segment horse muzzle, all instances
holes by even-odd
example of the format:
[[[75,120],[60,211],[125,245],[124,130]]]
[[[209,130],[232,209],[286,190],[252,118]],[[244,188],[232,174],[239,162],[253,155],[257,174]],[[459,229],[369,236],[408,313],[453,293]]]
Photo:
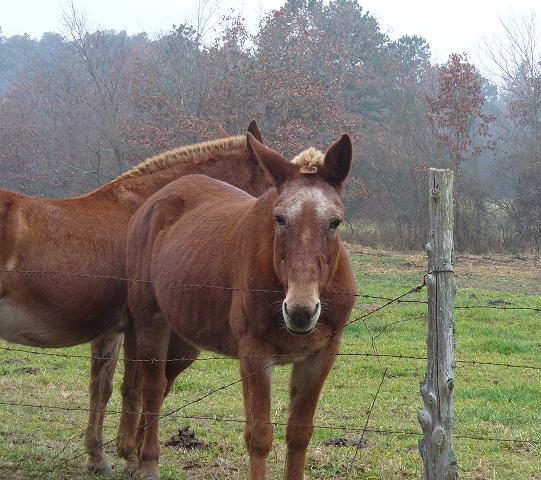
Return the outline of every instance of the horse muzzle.
[[[289,332],[296,335],[309,335],[313,330],[321,312],[321,302],[318,300],[314,306],[303,305],[299,304],[288,304],[285,299],[282,305],[282,311],[286,326]]]

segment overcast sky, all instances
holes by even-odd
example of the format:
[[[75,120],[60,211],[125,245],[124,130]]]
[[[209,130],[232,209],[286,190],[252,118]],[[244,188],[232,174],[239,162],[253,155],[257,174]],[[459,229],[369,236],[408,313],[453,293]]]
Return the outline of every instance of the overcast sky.
[[[491,37],[501,32],[499,18],[534,13],[541,22],[541,0],[407,0],[364,0],[359,3],[379,19],[383,29],[393,38],[406,34],[416,34],[424,37],[430,43],[435,61],[444,62],[450,52],[468,52],[475,63],[482,61],[482,45],[484,37]],[[178,24],[184,21],[194,22],[196,0],[74,0],[76,7],[85,10],[91,23],[96,26],[127,31],[131,33],[143,31],[152,34],[168,31],[172,24]],[[60,0],[0,0],[0,25],[4,36],[27,33],[34,37],[40,37],[44,31],[62,31],[60,19],[64,1]],[[256,25],[262,13],[282,5],[284,0],[221,0],[221,8],[223,12],[232,7],[241,11],[251,25]],[[218,0],[205,0],[213,3]]]

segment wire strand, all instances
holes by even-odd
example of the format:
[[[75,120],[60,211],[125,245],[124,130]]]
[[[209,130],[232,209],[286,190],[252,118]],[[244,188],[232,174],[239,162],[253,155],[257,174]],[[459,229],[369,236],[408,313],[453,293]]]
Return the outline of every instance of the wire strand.
[[[302,357],[310,357],[327,355],[340,357],[359,356],[366,357],[417,360],[427,360],[427,356],[408,354],[388,354],[368,352],[342,352],[332,353],[320,352],[318,353],[278,354],[274,355],[245,355],[238,358],[234,357],[208,356],[210,357],[182,357],[170,359],[128,359],[122,358],[119,360],[138,362],[172,362],[195,361],[235,361],[241,358],[265,358]],[[12,347],[0,346],[0,350],[36,355],[40,355],[65,358],[104,360],[111,360],[111,357],[97,357],[89,355],[70,354],[42,351],[34,351]],[[457,359],[456,362],[461,364],[468,365],[495,366],[509,368],[528,369],[541,371],[541,366],[522,364],[517,364],[500,362],[482,361],[466,359]]]
[[[366,426],[362,428],[343,425],[315,424],[290,424],[286,422],[273,421],[267,422],[258,421],[257,423],[269,424],[284,427],[289,425],[307,428],[312,427],[318,429],[337,430],[356,433],[371,433],[387,435],[392,435],[423,436],[421,431],[401,429],[390,429],[383,427],[371,427]],[[121,414],[123,412],[116,410],[98,410],[81,407],[69,407],[58,405],[49,405],[33,404],[5,401],[0,401],[0,405],[48,410],[92,412],[97,411],[106,413],[109,415]],[[504,437],[496,437],[476,435],[467,433],[456,433],[452,437],[462,439],[469,439],[483,441],[490,441],[506,443],[517,443],[524,444],[541,445],[541,439],[524,439]],[[232,423],[246,424],[251,422],[245,419],[204,415],[172,415],[171,418]],[[136,413],[142,415],[142,411]]]
[[[192,284],[185,284],[173,282],[165,282],[157,280],[144,279],[102,274],[93,274],[73,272],[68,272],[48,270],[11,270],[0,267],[0,273],[8,273],[26,275],[59,275],[83,278],[139,283],[155,284],[178,288],[191,288],[198,289],[203,288],[218,289],[239,292],[284,294],[283,290],[264,289],[252,288],[242,288],[238,287],[196,283]],[[398,304],[404,303],[417,304],[428,304],[427,300],[395,300],[390,297],[357,293],[338,292],[334,291],[329,291],[325,294],[334,295],[339,295],[370,299],[381,300]],[[455,309],[473,309],[482,308],[501,310],[521,310],[541,312],[541,307],[513,306],[504,305],[500,306],[496,305],[459,305],[452,307]],[[450,270],[428,272],[428,274],[454,272]]]

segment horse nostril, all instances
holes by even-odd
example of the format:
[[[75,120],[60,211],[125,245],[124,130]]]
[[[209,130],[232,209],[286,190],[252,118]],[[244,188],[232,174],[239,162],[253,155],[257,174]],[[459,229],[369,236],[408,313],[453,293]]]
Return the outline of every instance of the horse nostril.
[[[289,316],[288,306],[286,302],[284,300],[284,309],[287,315]]]
[[[320,302],[318,302],[314,307],[311,313],[311,317],[313,317],[317,314],[318,310],[320,307]]]

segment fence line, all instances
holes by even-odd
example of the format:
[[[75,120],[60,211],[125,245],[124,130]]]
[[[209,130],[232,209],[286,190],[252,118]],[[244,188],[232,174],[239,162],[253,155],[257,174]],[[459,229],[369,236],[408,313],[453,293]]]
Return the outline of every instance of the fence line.
[[[128,434],[133,433],[142,428],[146,428],[156,422],[174,415],[184,408],[193,405],[202,401],[218,392],[225,390],[244,381],[253,376],[261,373],[275,366],[280,364],[280,360],[275,360],[264,367],[240,378],[213,389],[193,400],[189,401],[170,411],[157,416],[143,425],[117,436],[102,444],[102,448],[116,442]],[[366,313],[356,317],[337,329],[322,337],[306,344],[293,351],[289,356],[293,356],[314,345],[341,332],[350,325],[367,317],[387,307],[393,303],[412,293],[420,291],[425,285],[424,281],[423,283],[414,287],[386,303]],[[55,471],[62,466],[85,455],[86,451],[73,456],[55,465],[50,469],[45,472],[44,476]]]
[[[426,286],[424,279],[423,283],[394,298],[356,293],[327,292],[330,294],[343,295],[382,300],[387,302],[346,322],[343,326],[319,339],[304,346],[289,354],[273,355],[263,355],[275,359],[269,365],[246,376],[212,389],[205,394],[174,409],[163,413],[146,423],[145,427],[159,420],[170,418],[197,418],[193,416],[178,415],[178,412],[189,406],[196,404],[216,393],[238,384],[246,379],[278,364],[285,357],[325,355],[374,357],[378,359],[389,358],[419,360],[427,361],[427,356],[395,354],[381,354],[377,351],[376,340],[391,327],[405,320],[400,320],[386,325],[383,331],[373,335],[365,319],[379,311],[394,304],[427,304],[427,301],[404,299],[408,295],[418,292]],[[340,352],[333,354],[302,352],[312,346],[342,331],[348,326],[359,321],[363,321],[371,338],[373,352]],[[233,287],[203,284],[180,284],[112,276],[45,271],[16,271],[0,269],[0,272],[26,274],[64,274],[78,277],[149,283],[160,283],[174,287],[191,288],[211,288],[242,292],[265,293],[283,293],[282,291],[262,289],[244,289]],[[377,391],[374,397],[363,429],[329,425],[313,425],[314,428],[338,429],[344,431],[361,432],[360,442],[367,432],[386,434],[422,436],[420,432],[414,431],[368,428],[369,420],[387,371],[382,369],[383,375]],[[98,360],[111,360],[110,356],[98,357],[87,355],[47,352],[0,346],[0,350],[30,354],[69,358],[90,358]],[[493,366],[541,371],[541,366],[470,360],[464,359],[456,362],[466,365]],[[533,439],[524,440],[509,438],[502,438],[455,434],[453,438],[461,438],[482,441],[491,441],[539,445],[541,440]],[[197,361],[232,360],[226,357],[212,356],[214,357],[162,359],[123,359],[128,361],[149,362],[172,362],[190,360]],[[454,308],[463,309],[485,308],[503,310],[527,310],[541,312],[541,308],[533,307],[517,307],[505,305],[462,305]],[[53,465],[44,472],[43,478],[67,463],[86,455],[86,450]],[[0,404],[31,408],[60,409],[61,407],[0,402]],[[249,420],[219,419],[215,417],[197,417],[202,420],[211,420],[229,422],[247,423]],[[131,432],[126,432],[104,443],[102,447],[112,444]],[[359,442],[348,471],[348,473],[358,454]],[[63,410],[92,410],[73,407],[64,407]],[[274,425],[288,425],[280,422],[268,422]],[[53,458],[59,457],[67,447]],[[106,413],[122,413],[105,410]]]
[[[336,430],[355,433],[371,433],[385,435],[422,436],[422,432],[413,430],[401,429],[391,429],[376,427],[352,427],[344,425],[314,424],[310,425],[306,424],[292,424],[293,426],[304,427],[312,427],[317,429]],[[47,405],[0,401],[0,405],[43,410],[55,410],[60,411],[101,412],[111,415],[119,415],[123,412],[119,410],[103,409],[91,409],[83,407],[69,407],[58,405]],[[541,445],[541,439],[524,439],[504,437],[494,437],[459,433],[454,435],[455,438],[506,443],[515,443],[524,444]],[[248,419],[200,415],[172,415],[168,418],[209,421],[244,424],[250,423]],[[280,421],[260,422],[257,423],[269,424],[282,427],[287,427],[289,423]],[[144,412],[126,412],[143,416]]]
[[[58,275],[75,277],[92,279],[111,280],[126,282],[156,284],[179,288],[191,288],[198,289],[202,288],[219,289],[238,292],[263,293],[277,293],[284,294],[283,290],[247,288],[206,284],[182,284],[174,282],[166,282],[155,280],[125,277],[111,275],[56,271],[50,270],[11,270],[0,267],[0,273],[9,273],[25,275]],[[351,293],[330,291],[326,294],[335,295],[339,295],[370,299],[381,300],[395,304],[407,303],[416,304],[428,304],[427,300],[412,300],[394,299],[390,297],[357,293]],[[477,304],[473,305],[460,305],[454,306],[454,309],[478,309],[517,310],[527,310],[541,312],[541,307],[514,306],[506,305],[486,305]]]
[[[385,379],[388,369],[386,367],[382,374],[382,377],[372,401],[366,418],[365,424],[360,437],[357,443],[353,457],[349,465],[347,470],[348,478],[354,463],[358,455],[363,441],[368,428],[368,425],[379,394]]]
[[[185,284],[174,282],[168,282],[157,280],[144,279],[102,274],[95,274],[72,272],[68,272],[49,270],[19,270],[0,268],[0,273],[8,273],[26,275],[57,275],[89,279],[110,280],[132,283],[154,284],[178,288],[192,288],[196,289],[203,288],[218,289],[238,292],[261,293],[273,293],[284,294],[283,290],[248,288],[207,284],[201,284],[197,283],[191,284]],[[331,291],[326,293],[334,295],[338,295],[358,297],[363,297],[363,295],[358,293],[336,292]]]
[[[269,424],[277,426],[286,426],[290,425],[298,427],[311,427],[319,429],[338,430],[356,433],[374,433],[415,435],[422,436],[421,432],[401,430],[391,430],[380,428],[368,428],[368,424],[363,428],[346,426],[345,425],[311,424],[289,424],[286,422],[280,422],[276,421],[266,422],[257,421],[257,423]],[[73,407],[58,405],[31,404],[19,402],[0,401],[0,405],[43,410],[50,410],[72,412],[86,412],[84,413],[95,412],[104,413],[108,415],[122,415],[122,410],[100,409],[91,409],[77,406]],[[230,422],[233,423],[251,423],[251,420],[224,417],[208,416],[180,415],[173,415],[169,417],[172,418]],[[143,415],[147,412],[124,412],[136,415]]]
[[[325,355],[342,357],[355,356],[415,360],[422,361],[427,360],[427,356],[404,354],[388,354],[368,352],[339,352],[335,354],[322,352],[320,353],[308,353],[265,355],[249,355],[239,357],[241,358],[270,358],[293,357],[300,356],[304,357]],[[41,351],[35,351],[11,347],[0,346],[0,350],[12,352],[66,358],[105,360],[110,360],[112,357],[97,357],[89,355],[73,354],[69,354]],[[192,361],[235,361],[240,359],[236,357],[229,357],[214,356],[210,357],[199,357],[195,358],[183,357],[168,359],[119,359],[121,360],[137,362],[169,362]],[[457,359],[457,363],[468,365],[493,366],[509,368],[527,369],[541,371],[541,366],[522,364],[517,364],[498,362],[483,361],[464,359]]]

